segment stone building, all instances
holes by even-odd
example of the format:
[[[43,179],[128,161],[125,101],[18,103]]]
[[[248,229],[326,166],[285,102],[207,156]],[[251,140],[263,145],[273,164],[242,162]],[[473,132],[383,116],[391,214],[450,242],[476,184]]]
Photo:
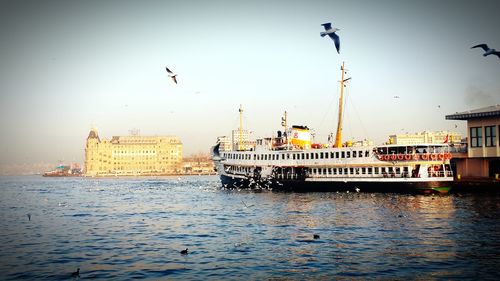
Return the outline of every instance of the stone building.
[[[455,157],[457,173],[463,176],[474,177],[497,177],[500,173],[500,144],[498,134],[500,130],[500,105],[497,105],[453,114],[445,116],[447,120],[462,120],[467,121],[467,153],[462,157]]]
[[[98,134],[96,129],[92,129],[87,138],[85,153],[85,176],[110,176],[133,175],[165,175],[178,174],[182,172],[182,144],[179,138],[172,136],[140,136],[136,135],[128,136],[114,136],[109,140],[105,138],[101,139]]]

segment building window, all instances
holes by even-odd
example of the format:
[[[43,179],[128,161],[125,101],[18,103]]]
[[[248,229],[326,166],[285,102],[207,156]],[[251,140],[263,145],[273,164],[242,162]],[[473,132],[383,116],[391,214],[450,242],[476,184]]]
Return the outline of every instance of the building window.
[[[482,127],[471,127],[470,129],[471,147],[482,147]]]
[[[487,147],[491,147],[496,146],[496,126],[486,126],[485,129],[485,146]]]

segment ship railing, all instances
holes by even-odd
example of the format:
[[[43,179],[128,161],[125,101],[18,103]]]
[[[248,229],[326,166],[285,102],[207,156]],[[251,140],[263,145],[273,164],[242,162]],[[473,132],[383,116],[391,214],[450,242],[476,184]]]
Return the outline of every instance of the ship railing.
[[[453,172],[451,171],[428,171],[428,177],[453,177]]]

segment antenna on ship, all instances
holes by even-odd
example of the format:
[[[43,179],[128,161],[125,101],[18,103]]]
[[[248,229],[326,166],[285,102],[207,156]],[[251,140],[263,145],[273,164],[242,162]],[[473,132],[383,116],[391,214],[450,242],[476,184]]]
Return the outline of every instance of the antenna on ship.
[[[238,149],[239,151],[243,150],[243,139],[242,135],[243,129],[242,121],[243,117],[243,109],[242,104],[240,104],[239,113],[240,117],[239,118],[239,138]]]
[[[345,88],[344,82],[345,82],[351,79],[350,77],[346,79],[344,79],[345,69],[345,63],[343,62],[341,67],[342,75],[341,74],[340,89],[341,87],[339,102],[339,112],[337,128],[336,136],[335,140],[334,147],[342,147],[342,129],[343,109],[343,98],[344,86]]]

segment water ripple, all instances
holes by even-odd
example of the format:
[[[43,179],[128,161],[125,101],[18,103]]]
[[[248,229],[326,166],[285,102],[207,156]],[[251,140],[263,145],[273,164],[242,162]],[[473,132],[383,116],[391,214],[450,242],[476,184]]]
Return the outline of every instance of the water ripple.
[[[0,258],[0,280],[68,280],[78,267],[81,277],[101,280],[158,279],[209,280],[233,279],[295,280],[368,279],[495,279],[500,261],[500,202],[498,194],[434,196],[416,196],[396,194],[296,193],[240,190],[220,190],[217,177],[170,177],[151,179],[52,179],[37,177],[0,177]],[[187,248],[190,253],[181,256],[180,251]]]

